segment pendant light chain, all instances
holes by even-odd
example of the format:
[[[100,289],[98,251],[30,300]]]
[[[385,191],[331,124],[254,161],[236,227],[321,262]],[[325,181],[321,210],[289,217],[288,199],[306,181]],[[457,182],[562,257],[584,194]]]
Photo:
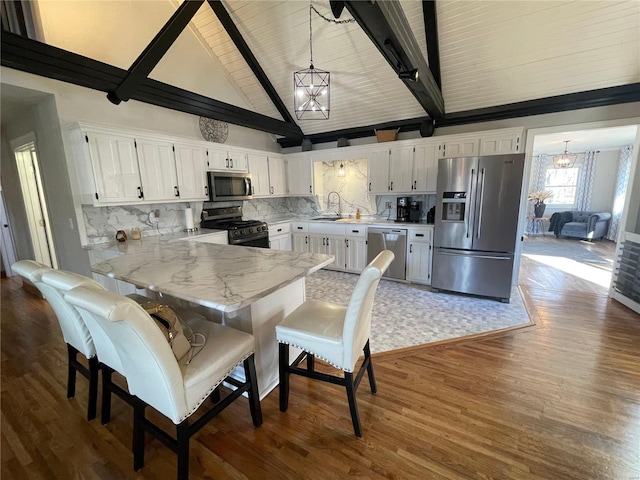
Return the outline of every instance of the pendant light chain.
[[[309,14],[309,19],[310,41],[309,39],[310,47],[310,63],[313,64],[312,34],[312,10],[320,17],[326,21],[330,23],[339,24],[343,24],[354,23],[357,21],[353,18],[342,20],[338,20],[326,17],[315,8],[310,1]]]

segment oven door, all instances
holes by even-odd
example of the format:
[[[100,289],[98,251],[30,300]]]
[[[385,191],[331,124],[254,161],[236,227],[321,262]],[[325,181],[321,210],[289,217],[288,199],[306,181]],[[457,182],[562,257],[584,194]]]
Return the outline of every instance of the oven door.
[[[208,183],[211,201],[246,200],[252,199],[251,176],[245,173],[213,172],[207,172],[208,178]]]
[[[229,239],[229,244],[232,245],[250,247],[266,248],[270,248],[268,236],[261,236],[263,237],[245,238],[233,239]]]

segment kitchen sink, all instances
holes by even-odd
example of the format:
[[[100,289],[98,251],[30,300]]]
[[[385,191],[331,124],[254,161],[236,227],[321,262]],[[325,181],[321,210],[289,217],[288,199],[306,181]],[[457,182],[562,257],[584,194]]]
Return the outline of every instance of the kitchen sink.
[[[310,220],[315,221],[337,221],[342,219],[342,217],[335,216],[337,217],[318,217],[310,219]]]

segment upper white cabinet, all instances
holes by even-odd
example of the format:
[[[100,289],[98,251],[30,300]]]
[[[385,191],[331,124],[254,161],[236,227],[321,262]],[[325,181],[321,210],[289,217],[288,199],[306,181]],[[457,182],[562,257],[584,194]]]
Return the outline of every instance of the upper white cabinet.
[[[480,145],[479,154],[484,155],[501,154],[520,153],[521,149],[521,143],[522,131],[519,129],[515,131],[510,130],[503,133],[496,133],[486,136],[482,136],[480,139]]]
[[[373,149],[368,152],[367,160],[368,176],[368,192],[372,194],[386,194],[390,191],[389,182],[389,172],[390,150],[387,146],[383,148]]]
[[[307,196],[315,194],[314,183],[314,168],[313,159],[309,156],[304,154],[299,156],[288,156],[285,162],[287,185],[287,194],[294,196]]]
[[[86,189],[93,189],[94,198],[92,203],[96,205],[109,204],[138,203],[143,202],[143,193],[134,138],[97,132],[97,133],[87,131],[84,135],[88,150],[84,155],[90,158],[76,159],[76,163],[79,161],[89,163],[89,168],[93,167],[93,182],[88,185],[81,180],[81,193],[87,193]],[[82,153],[81,146],[77,152]]]
[[[209,198],[206,174],[207,168],[207,149],[203,146],[174,143],[176,168],[177,172],[179,198],[184,201],[195,200],[208,200]]]
[[[453,136],[443,142],[440,146],[439,158],[461,157],[468,156],[474,156],[478,155],[479,139],[476,137],[462,138]]]
[[[389,192],[393,194],[398,193],[410,193],[413,189],[413,172],[414,150],[414,146],[403,146],[399,147],[394,147],[390,148],[389,175]]]
[[[436,191],[439,143],[435,142],[430,143],[417,145],[414,148],[413,179],[412,189],[414,193],[419,192],[425,192],[430,193]]]
[[[279,155],[269,155],[268,157],[270,192],[271,196],[282,196],[286,194],[286,184],[285,161],[283,157]]]
[[[143,186],[143,196],[145,201],[163,201],[171,197],[180,198],[180,193],[178,183],[176,167],[172,143],[159,140],[136,140],[136,147],[141,183]]]
[[[251,174],[252,190],[252,195],[257,198],[270,196],[269,165],[267,155],[259,154],[252,154],[254,153],[248,155],[248,159],[249,173]]]
[[[461,135],[454,135],[443,137],[439,154],[439,158],[445,158],[470,156],[519,153],[521,150],[521,139],[523,136],[523,129],[519,128],[506,129]]]
[[[209,170],[218,170],[242,172],[248,172],[248,166],[247,153],[243,152],[240,150],[232,150],[213,148],[209,148],[209,165],[208,163]]]

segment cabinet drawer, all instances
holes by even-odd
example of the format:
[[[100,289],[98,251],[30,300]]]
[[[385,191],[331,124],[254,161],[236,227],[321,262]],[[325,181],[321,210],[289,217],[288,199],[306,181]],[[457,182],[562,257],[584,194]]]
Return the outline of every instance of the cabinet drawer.
[[[432,228],[426,228],[424,229],[409,229],[409,242],[432,242],[433,230]]]
[[[291,224],[289,223],[276,223],[278,224],[270,225],[268,226],[269,234],[270,238],[272,236],[282,235],[290,233],[291,229]]]
[[[367,227],[365,226],[356,226],[346,225],[345,228],[346,230],[345,235],[348,237],[365,238],[367,233]]]
[[[308,228],[308,223],[306,222],[292,222],[290,225],[291,231],[294,233],[302,233],[302,232],[306,233],[309,231]]]
[[[329,223],[321,222],[319,223],[308,224],[309,232],[312,233],[327,235],[345,236],[345,224],[339,225]]]

